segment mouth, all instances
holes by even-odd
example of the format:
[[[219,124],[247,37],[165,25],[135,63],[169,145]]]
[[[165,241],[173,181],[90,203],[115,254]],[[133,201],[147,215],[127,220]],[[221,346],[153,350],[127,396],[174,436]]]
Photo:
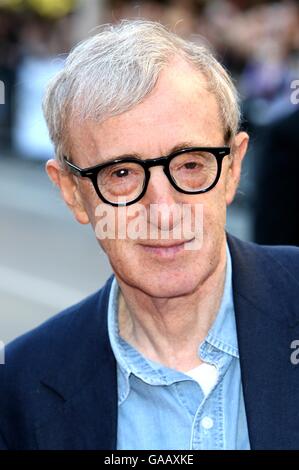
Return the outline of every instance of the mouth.
[[[190,240],[178,241],[176,243],[167,241],[164,243],[159,242],[159,244],[144,245],[140,245],[144,251],[150,254],[158,256],[162,258],[173,258],[174,256],[184,252],[187,244],[191,243],[194,239],[194,238]]]

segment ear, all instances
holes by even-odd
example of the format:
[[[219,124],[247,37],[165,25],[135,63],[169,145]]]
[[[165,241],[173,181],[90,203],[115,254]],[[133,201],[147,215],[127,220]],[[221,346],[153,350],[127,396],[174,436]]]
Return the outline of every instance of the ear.
[[[63,198],[65,202],[73,213],[77,221],[82,224],[89,224],[89,218],[84,206],[80,193],[79,188],[74,176],[69,173],[69,172],[62,168],[58,161],[51,159],[46,164],[46,171],[50,179],[60,190]]]
[[[231,147],[231,151],[232,155],[230,165],[227,176],[226,181],[226,203],[227,205],[231,204],[235,196],[239,183],[241,174],[242,162],[247,150],[249,138],[248,134],[244,132],[239,132],[235,137],[232,143]]]

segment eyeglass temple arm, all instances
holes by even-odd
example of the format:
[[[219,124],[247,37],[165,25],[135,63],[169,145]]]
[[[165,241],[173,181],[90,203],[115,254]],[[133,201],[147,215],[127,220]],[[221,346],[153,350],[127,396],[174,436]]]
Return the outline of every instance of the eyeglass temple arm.
[[[64,158],[63,156],[64,161],[69,169],[72,173],[78,176],[85,176],[84,172],[78,167],[69,161],[65,155]]]

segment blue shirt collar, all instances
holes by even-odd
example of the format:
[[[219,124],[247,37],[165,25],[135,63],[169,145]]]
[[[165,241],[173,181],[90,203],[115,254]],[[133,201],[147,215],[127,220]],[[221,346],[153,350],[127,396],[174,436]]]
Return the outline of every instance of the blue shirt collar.
[[[238,345],[233,297],[232,280],[232,263],[229,249],[227,244],[226,248],[227,258],[225,284],[223,294],[219,310],[215,320],[209,331],[205,341],[216,348],[237,358],[239,358]]]

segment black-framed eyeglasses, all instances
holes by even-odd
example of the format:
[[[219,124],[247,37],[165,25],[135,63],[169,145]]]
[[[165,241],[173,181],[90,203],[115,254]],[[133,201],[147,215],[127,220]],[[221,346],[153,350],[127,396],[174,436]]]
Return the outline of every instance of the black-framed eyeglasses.
[[[71,172],[77,176],[89,178],[92,183],[97,194],[102,201],[113,206],[128,206],[140,200],[146,192],[150,178],[150,168],[162,165],[164,172],[172,186],[178,191],[185,194],[196,194],[205,193],[215,187],[220,178],[223,158],[230,153],[230,147],[189,147],[178,150],[166,156],[142,160],[132,156],[118,159],[91,167],[83,169],[70,162],[65,155],[64,160]]]

